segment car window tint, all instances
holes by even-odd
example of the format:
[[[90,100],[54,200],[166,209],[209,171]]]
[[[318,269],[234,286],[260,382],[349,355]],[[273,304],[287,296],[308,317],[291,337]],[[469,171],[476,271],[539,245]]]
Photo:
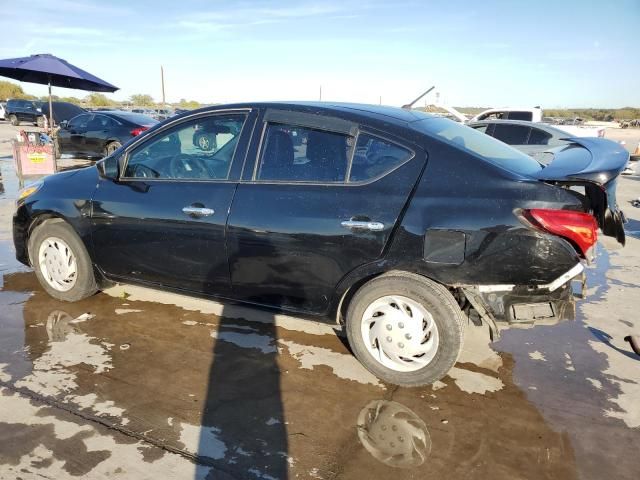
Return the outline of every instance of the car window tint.
[[[485,133],[487,133],[486,131],[488,127],[488,125],[478,125],[474,126],[471,126],[471,128],[473,128],[478,131]]]
[[[493,137],[501,141],[510,145],[523,145],[527,143],[530,127],[519,125],[497,124],[494,126]]]
[[[542,168],[539,162],[512,147],[489,136],[468,127],[444,118],[432,118],[423,120],[412,122],[411,127],[419,131],[439,139],[477,156],[489,162],[516,173],[528,175],[538,173]]]
[[[341,182],[345,181],[347,166],[353,146],[353,137],[338,133],[304,127],[293,126],[274,123],[269,123],[266,130],[256,179],[261,180],[272,180],[296,182]]]
[[[540,129],[532,128],[531,131],[528,142],[529,145],[548,145],[552,135],[549,133]]]
[[[362,134],[358,136],[355,153],[353,158],[349,180],[352,181],[360,181],[367,180],[381,176],[391,171],[412,157],[412,151],[381,139],[367,134]]]
[[[246,115],[232,114],[193,119],[182,123],[149,139],[130,153],[128,159],[124,176],[130,178],[171,179],[210,180],[222,180],[227,179],[235,150]]]
[[[510,121],[511,120],[532,121],[533,117],[533,116],[532,112],[528,111],[509,111],[511,112],[507,112],[507,117]]]
[[[83,129],[87,127],[93,115],[89,114],[83,114],[77,116],[70,120],[68,125],[69,129]]]

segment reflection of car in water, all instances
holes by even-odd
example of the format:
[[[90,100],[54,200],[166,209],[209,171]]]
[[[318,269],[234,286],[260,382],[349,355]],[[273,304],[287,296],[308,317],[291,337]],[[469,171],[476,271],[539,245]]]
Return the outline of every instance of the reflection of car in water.
[[[357,421],[357,428],[359,440],[368,452],[379,461],[389,466],[399,468],[410,468],[422,465],[431,452],[432,444],[428,429],[422,419],[407,407],[395,401],[375,400],[366,405],[359,414]]]

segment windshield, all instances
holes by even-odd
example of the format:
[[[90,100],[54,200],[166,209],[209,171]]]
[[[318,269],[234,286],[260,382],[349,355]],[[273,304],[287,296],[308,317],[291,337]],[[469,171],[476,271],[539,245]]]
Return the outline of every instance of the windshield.
[[[421,132],[434,136],[501,167],[519,174],[530,175],[537,173],[542,169],[541,164],[532,158],[506,144],[499,141],[488,135],[466,126],[444,118],[431,118],[410,123],[412,127]]]

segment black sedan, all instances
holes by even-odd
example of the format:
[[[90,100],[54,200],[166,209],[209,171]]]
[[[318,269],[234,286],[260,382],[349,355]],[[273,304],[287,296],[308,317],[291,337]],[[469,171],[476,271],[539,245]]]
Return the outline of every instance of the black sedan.
[[[57,153],[89,157],[103,157],[111,154],[126,142],[159,122],[145,115],[122,111],[102,111],[100,112],[87,112],[76,116],[67,122],[62,122],[57,137]]]
[[[509,146],[467,126],[419,112],[376,106],[312,103],[259,103],[208,107],[162,122],[93,167],[53,175],[21,192],[13,222],[17,259],[33,267],[40,283],[51,296],[66,301],[82,300],[112,282],[132,283],[301,313],[343,323],[353,352],[365,367],[385,381],[402,385],[422,385],[441,379],[457,361],[466,321],[486,321],[494,335],[511,324],[553,323],[572,317],[576,309],[570,281],[583,272],[583,262],[591,259],[599,230],[624,242],[622,217],[615,200],[616,179],[628,160],[628,151],[606,139],[578,139],[556,149],[553,163],[546,167]],[[206,128],[215,147],[203,149],[193,137]],[[569,188],[575,184],[585,187],[582,194]]]

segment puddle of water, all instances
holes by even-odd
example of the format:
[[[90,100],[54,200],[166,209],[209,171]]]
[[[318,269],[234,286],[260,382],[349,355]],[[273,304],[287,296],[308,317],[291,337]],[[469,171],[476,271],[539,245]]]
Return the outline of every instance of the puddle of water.
[[[367,382],[353,369],[341,372],[355,361],[338,336],[290,330],[236,318],[228,319],[172,306],[99,295],[75,304],[59,303],[42,292],[30,272],[8,275],[0,300],[17,302],[12,313],[1,318],[2,350],[0,362],[9,365],[9,380],[41,393],[60,384],[45,374],[69,375],[57,397],[68,406],[202,457],[240,478],[281,477],[283,465],[291,478],[326,478],[340,465],[345,478],[412,478],[428,476],[490,476],[494,478],[533,477],[573,478],[575,468],[572,450],[558,433],[553,432],[510,379],[512,362],[506,357],[498,362],[488,354],[477,356],[488,364],[479,370],[488,376],[500,376],[501,390],[466,394],[449,377],[440,389],[381,389],[377,380]],[[143,459],[154,468],[157,462],[167,461],[166,454],[134,443],[127,449],[109,444],[106,451]],[[401,444],[378,438],[385,430],[403,437],[407,443]],[[110,460],[102,459],[86,475],[101,473]],[[85,439],[76,451],[100,448]],[[56,453],[60,447],[55,435],[48,445]],[[40,384],[34,386],[33,372],[41,372]],[[204,476],[209,468],[201,467],[196,475]],[[39,453],[34,449],[27,458],[35,459]],[[460,460],[481,457],[482,462]],[[15,369],[22,362],[22,374]],[[267,347],[277,345],[278,353]],[[127,314],[115,312],[127,308]]]
[[[526,330],[511,329],[505,331],[500,341],[493,344],[497,350],[511,354],[515,358],[514,377],[517,385],[527,392],[527,398],[536,405],[553,428],[567,432],[575,448],[580,474],[586,478],[601,478],[611,473],[596,457],[604,454],[620,460],[616,466],[621,472],[629,468],[627,458],[632,458],[634,431],[625,429],[619,422],[609,420],[606,414],[607,410],[619,408],[611,401],[622,393],[620,387],[607,372],[610,365],[607,357],[598,351],[597,344],[614,348],[605,330],[610,330],[608,326],[597,328],[592,324],[601,321],[594,317],[586,317],[584,312],[593,306],[609,302],[608,294],[610,287],[638,288],[632,285],[610,278],[611,273],[620,268],[612,265],[611,254],[600,246],[595,265],[587,269],[588,296],[586,300],[579,300],[576,321],[549,327],[542,326]],[[603,428],[613,428],[624,442],[601,442],[595,440],[602,435]]]

